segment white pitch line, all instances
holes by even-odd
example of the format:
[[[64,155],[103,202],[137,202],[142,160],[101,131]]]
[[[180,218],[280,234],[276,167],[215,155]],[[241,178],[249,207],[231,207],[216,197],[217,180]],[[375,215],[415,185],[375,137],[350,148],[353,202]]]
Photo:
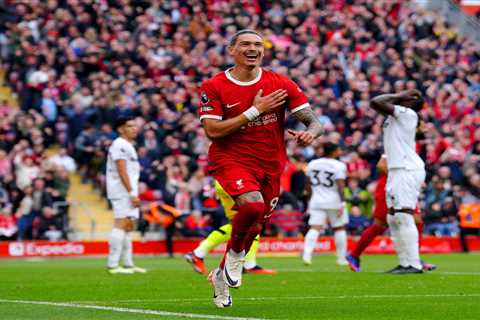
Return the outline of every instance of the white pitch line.
[[[241,300],[242,301],[264,301],[287,300],[311,300],[334,299],[367,299],[406,298],[426,298],[457,297],[480,297],[480,293],[476,294],[409,294],[401,295],[403,294],[385,295],[352,295],[330,296],[295,296],[273,297],[241,297],[235,298],[235,301]],[[212,299],[200,298],[177,298],[175,299],[140,299],[105,301],[76,301],[71,303],[75,304],[82,303],[134,303],[157,302],[170,302],[174,303],[183,302],[210,302]]]
[[[84,309],[88,309],[110,311],[125,313],[142,314],[163,316],[184,318],[203,319],[237,320],[267,320],[260,318],[238,317],[223,316],[203,314],[186,313],[176,312],[163,311],[159,310],[137,309],[128,308],[120,307],[115,307],[92,305],[85,305],[81,304],[60,302],[38,301],[18,300],[0,299],[0,303],[11,303],[24,304],[43,305],[61,307]]]
[[[480,272],[441,272],[433,271],[432,275],[433,274],[437,274],[452,275],[476,275],[480,276]]]
[[[320,271],[315,270],[311,269],[307,269],[293,268],[277,268],[276,270],[280,272],[290,272],[303,273],[320,272]]]
[[[282,272],[286,272],[307,273],[319,272],[326,273],[330,272],[333,273],[338,273],[338,270],[331,270],[327,271],[323,270],[308,269],[296,268],[278,268],[277,271]],[[454,271],[450,272],[444,271],[446,272],[438,271],[434,271],[430,272],[427,272],[428,274],[437,275],[435,274],[454,275],[480,275],[480,272],[458,272]],[[375,271],[366,271],[360,272],[363,274],[372,274],[385,273],[385,271],[383,270],[379,270]],[[344,273],[348,273],[350,272],[346,272]]]

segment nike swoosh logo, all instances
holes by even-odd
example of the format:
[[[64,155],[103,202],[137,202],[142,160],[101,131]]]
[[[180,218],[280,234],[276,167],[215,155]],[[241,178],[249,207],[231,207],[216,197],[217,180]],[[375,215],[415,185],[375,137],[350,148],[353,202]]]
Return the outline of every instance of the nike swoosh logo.
[[[240,104],[240,102],[236,102],[238,103],[231,104],[227,104],[226,107],[229,108],[235,107],[235,106]]]
[[[228,269],[226,268],[224,269],[225,273],[224,271],[226,278],[226,279],[230,286],[235,287],[238,283],[238,279],[237,281],[233,281],[230,277],[228,273]]]

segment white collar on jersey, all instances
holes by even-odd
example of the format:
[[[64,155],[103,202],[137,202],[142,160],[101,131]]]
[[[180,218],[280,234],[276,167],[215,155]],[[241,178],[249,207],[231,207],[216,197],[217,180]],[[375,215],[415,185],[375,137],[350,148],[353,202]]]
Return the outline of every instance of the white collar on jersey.
[[[238,80],[232,77],[231,73],[230,75],[230,70],[234,69],[232,68],[230,68],[225,71],[225,73],[226,77],[231,81],[238,85],[243,86],[247,86],[252,85],[256,83],[261,79],[262,73],[262,68],[259,68],[259,70],[258,74],[256,78],[250,81],[244,82]]]

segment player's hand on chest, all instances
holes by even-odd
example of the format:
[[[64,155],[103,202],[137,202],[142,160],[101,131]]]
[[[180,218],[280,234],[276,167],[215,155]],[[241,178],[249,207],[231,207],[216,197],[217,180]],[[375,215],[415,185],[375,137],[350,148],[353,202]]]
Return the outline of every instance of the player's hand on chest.
[[[280,112],[284,110],[287,104],[287,99],[288,97],[285,89],[280,87],[281,86],[263,88],[259,86],[254,86],[253,88],[243,89],[235,88],[228,92],[225,92],[222,97],[222,104],[223,110],[227,118],[233,117],[238,115],[255,105],[259,111],[263,114],[275,112]]]

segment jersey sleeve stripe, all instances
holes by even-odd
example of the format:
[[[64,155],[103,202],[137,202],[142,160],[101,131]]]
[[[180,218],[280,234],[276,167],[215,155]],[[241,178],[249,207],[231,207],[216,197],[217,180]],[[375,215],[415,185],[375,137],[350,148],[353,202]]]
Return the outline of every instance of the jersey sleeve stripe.
[[[221,120],[223,119],[222,116],[212,115],[204,115],[200,116],[200,121],[202,121],[204,119],[210,119]]]
[[[307,102],[308,103],[305,103],[291,110],[291,113],[294,113],[310,106],[311,105]]]

